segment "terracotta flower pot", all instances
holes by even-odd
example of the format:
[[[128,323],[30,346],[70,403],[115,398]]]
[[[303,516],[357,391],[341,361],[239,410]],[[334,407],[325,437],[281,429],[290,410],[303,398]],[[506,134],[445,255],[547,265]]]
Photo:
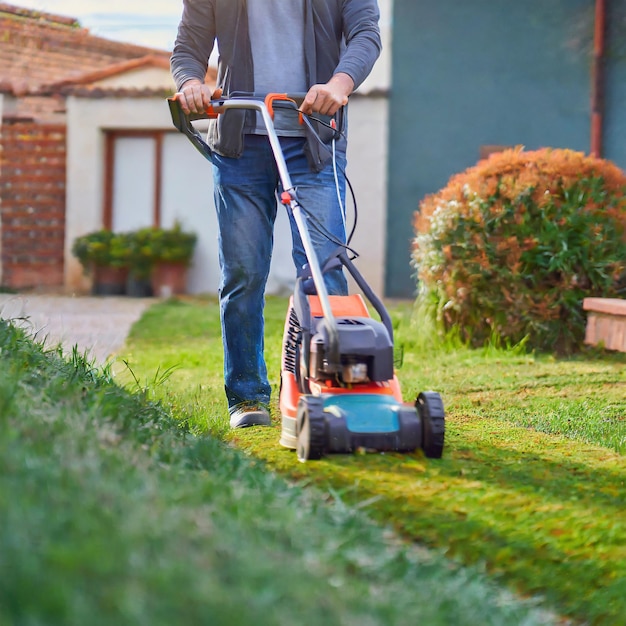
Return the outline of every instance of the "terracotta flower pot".
[[[151,283],[154,296],[165,298],[186,293],[187,271],[187,264],[179,262],[164,262],[162,261],[155,264],[152,272]]]

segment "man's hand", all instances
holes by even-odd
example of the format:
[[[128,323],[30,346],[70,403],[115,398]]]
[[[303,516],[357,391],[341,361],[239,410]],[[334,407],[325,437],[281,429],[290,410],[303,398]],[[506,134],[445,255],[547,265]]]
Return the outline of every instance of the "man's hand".
[[[184,83],[178,94],[178,99],[185,114],[194,113],[203,113],[211,104],[211,100],[214,94],[211,87],[196,79],[192,79]]]
[[[348,97],[352,92],[354,88],[354,83],[351,77],[344,73],[338,73],[333,76],[328,83],[315,85],[310,88],[301,106],[301,111],[305,114],[318,113],[330,116],[334,115],[340,107],[348,103]]]

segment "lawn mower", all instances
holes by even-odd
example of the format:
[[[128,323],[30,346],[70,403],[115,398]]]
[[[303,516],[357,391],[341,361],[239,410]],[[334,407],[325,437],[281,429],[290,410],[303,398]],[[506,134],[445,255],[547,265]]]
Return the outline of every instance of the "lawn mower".
[[[230,109],[256,110],[265,124],[283,188],[280,199],[294,219],[300,234],[308,263],[296,281],[285,321],[281,364],[279,404],[282,421],[280,445],[295,450],[300,461],[319,459],[329,453],[352,453],[360,450],[410,452],[421,449],[428,458],[441,458],[444,445],[445,419],[443,403],[439,393],[431,391],[420,392],[414,404],[404,402],[394,367],[394,346],[392,321],[381,299],[377,297],[348,255],[347,246],[338,246],[334,255],[320,264],[312,245],[304,212],[292,183],[273,123],[274,108],[291,108],[307,121],[299,111],[297,97],[271,93],[264,98],[242,96],[216,99],[204,114],[185,115],[176,95],[168,100],[173,123],[207,159],[211,160],[211,149],[191,122],[197,119],[212,118]],[[324,282],[324,272],[341,266],[351,275],[361,292],[344,296],[329,295]],[[381,319],[375,320],[369,313],[370,306]]]

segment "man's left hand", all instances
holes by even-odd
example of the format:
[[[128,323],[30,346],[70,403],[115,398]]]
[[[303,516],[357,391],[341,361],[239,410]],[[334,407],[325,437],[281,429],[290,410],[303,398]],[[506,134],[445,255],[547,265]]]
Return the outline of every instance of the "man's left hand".
[[[347,104],[349,95],[351,94],[354,88],[354,83],[351,77],[344,73],[337,73],[325,84],[316,84],[310,88],[300,108],[303,114],[318,113],[329,116],[333,116],[341,107]]]

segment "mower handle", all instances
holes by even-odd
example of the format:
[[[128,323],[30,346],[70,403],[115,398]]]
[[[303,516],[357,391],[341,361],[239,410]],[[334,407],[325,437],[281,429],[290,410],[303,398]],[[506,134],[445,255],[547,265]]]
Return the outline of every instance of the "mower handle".
[[[209,161],[212,161],[212,150],[196,129],[192,126],[191,121],[202,119],[215,119],[222,113],[232,109],[255,110],[261,115],[274,156],[283,190],[280,197],[283,204],[290,210],[298,229],[325,320],[329,336],[329,364],[339,372],[340,364],[339,333],[324,280],[322,271],[314,249],[306,223],[305,216],[298,202],[296,191],[292,183],[282,150],[273,122],[273,110],[276,106],[298,110],[298,105],[295,98],[286,94],[268,94],[264,99],[252,97],[235,97],[214,99],[204,113],[196,114],[185,114],[180,103],[180,95],[175,93],[168,101],[173,123]]]
[[[263,102],[268,110],[271,120],[274,120],[274,108],[286,108],[297,109],[307,95],[303,93],[291,94],[277,94],[273,93],[263,96],[252,94],[244,94],[232,96],[228,98],[219,97],[214,99],[204,112],[198,113],[185,113],[180,102],[180,94],[178,93],[167,99],[173,124],[180,132],[184,134],[202,155],[208,160],[212,161],[212,152],[209,146],[191,122],[206,119],[215,119],[226,110],[234,108],[258,109],[258,103]],[[299,113],[301,123],[303,123],[302,114]],[[250,101],[254,101],[255,105],[251,106]]]

